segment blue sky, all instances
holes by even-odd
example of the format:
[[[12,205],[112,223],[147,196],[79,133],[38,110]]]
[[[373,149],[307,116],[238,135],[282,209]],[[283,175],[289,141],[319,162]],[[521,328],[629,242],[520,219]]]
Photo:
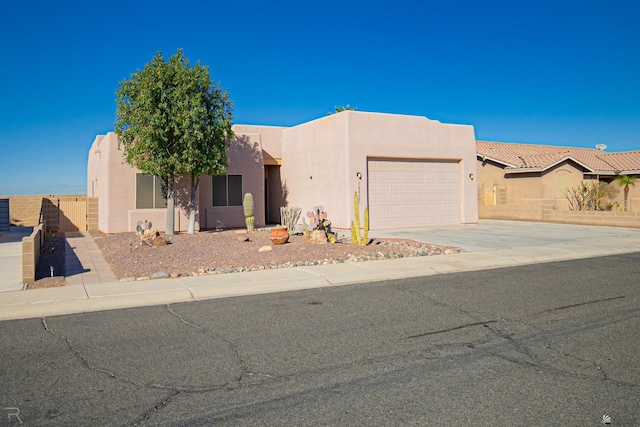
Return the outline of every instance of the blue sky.
[[[0,195],[86,193],[86,165],[89,147],[96,136],[113,130],[117,84],[143,66],[160,50],[167,59],[180,47],[189,61],[208,65],[213,79],[228,89],[234,104],[234,123],[291,126],[326,115],[334,106],[349,104],[365,111],[419,115],[446,122],[474,125],[477,139],[512,142],[591,147],[604,142],[610,151],[640,150],[640,5],[637,1],[405,1],[386,2],[364,1],[189,1],[182,2],[135,0],[106,2],[25,0],[5,2],[0,7],[2,58],[0,69]]]

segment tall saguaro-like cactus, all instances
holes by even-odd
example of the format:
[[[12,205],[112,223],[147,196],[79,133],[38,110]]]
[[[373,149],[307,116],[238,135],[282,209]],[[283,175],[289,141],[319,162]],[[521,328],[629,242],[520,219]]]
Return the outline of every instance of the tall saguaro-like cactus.
[[[247,193],[244,195],[243,204],[244,211],[246,226],[248,231],[254,231],[254,220],[255,222],[254,213],[254,205],[253,198],[251,193]]]
[[[368,244],[369,218],[369,214],[368,207],[365,207],[364,212],[364,235],[365,236],[361,237],[360,232],[360,221],[359,202],[358,193],[354,191],[354,205],[355,225],[352,220],[351,225],[352,243],[355,245],[361,245],[363,246]]]
[[[300,216],[301,212],[301,208],[297,207],[286,207],[282,206],[284,207],[280,207],[280,211],[281,221],[283,225],[287,226],[289,233],[294,233],[296,224]]]

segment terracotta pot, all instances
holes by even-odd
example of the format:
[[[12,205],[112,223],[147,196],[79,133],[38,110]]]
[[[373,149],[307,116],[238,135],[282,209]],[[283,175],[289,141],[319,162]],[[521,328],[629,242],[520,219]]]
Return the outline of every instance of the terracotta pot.
[[[289,237],[288,229],[285,227],[276,227],[270,229],[270,239],[274,245],[279,245],[284,244],[288,241]]]

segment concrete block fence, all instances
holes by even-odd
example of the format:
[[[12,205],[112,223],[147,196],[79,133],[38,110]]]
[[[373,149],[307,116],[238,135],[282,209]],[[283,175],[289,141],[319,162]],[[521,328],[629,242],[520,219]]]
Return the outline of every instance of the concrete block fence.
[[[539,206],[513,205],[506,205],[482,206],[479,207],[479,219],[513,220],[588,225],[611,226],[634,228],[640,228],[640,212],[600,211],[580,211],[558,210],[549,205]]]

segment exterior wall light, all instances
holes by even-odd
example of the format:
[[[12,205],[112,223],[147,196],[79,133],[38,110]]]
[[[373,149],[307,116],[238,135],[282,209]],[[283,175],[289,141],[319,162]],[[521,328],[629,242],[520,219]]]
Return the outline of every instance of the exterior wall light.
[[[472,180],[474,180],[474,175],[472,172],[470,175],[469,173],[469,178]]]
[[[358,179],[362,179],[362,174],[361,172],[357,172],[356,175]]]

